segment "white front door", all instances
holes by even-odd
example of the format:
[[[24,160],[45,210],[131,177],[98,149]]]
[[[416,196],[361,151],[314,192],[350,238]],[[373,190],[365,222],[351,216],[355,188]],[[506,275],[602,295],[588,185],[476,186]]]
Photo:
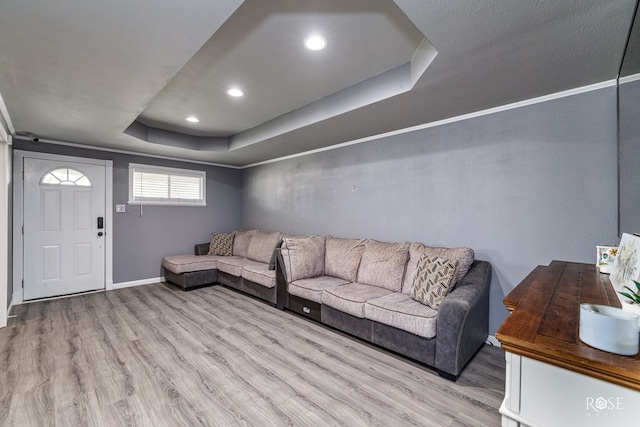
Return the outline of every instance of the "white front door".
[[[42,159],[24,158],[24,254],[24,299],[27,300],[96,290],[105,288],[105,197],[106,167],[101,165]]]

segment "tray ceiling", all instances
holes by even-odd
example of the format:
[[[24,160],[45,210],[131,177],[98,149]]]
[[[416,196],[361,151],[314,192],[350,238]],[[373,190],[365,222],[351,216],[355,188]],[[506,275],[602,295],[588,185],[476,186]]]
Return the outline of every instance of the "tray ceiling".
[[[104,148],[239,166],[306,151],[617,78],[636,0],[541,1],[537,2],[373,0],[297,0],[232,0],[176,2],[165,0],[86,2],[82,0],[5,0],[0,3],[0,91],[10,118],[6,124],[15,135],[37,136],[44,141],[60,141]],[[310,33],[319,33],[328,41],[325,50],[306,50],[301,42]],[[246,95],[234,99],[225,92],[231,86],[241,87]],[[199,123],[185,122],[187,116],[199,117]]]

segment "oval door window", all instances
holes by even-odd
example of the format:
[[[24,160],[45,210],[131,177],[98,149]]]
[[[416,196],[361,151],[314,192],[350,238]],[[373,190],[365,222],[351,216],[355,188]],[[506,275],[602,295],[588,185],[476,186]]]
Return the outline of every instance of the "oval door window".
[[[88,177],[79,171],[71,168],[59,168],[45,173],[40,182],[41,184],[52,185],[61,185],[74,186],[91,187],[92,185]]]

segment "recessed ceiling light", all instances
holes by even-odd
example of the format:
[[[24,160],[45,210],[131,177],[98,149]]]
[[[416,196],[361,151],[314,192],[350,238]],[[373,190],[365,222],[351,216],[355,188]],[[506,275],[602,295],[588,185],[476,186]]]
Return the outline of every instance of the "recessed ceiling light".
[[[304,46],[309,49],[312,50],[320,50],[324,48],[327,44],[327,42],[325,38],[319,35],[311,35],[304,40]]]
[[[233,97],[240,97],[244,95],[244,93],[241,89],[237,88],[232,88],[227,91],[227,94]]]
[[[190,116],[185,119],[186,120],[192,123],[195,123],[199,122],[199,119],[193,116]]]

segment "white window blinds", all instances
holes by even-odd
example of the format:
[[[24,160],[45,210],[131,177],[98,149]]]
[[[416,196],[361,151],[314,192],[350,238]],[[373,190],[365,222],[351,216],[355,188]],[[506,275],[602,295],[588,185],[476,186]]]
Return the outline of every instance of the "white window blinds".
[[[191,205],[206,206],[206,191],[205,187],[206,179],[206,172],[144,165],[131,163],[129,167],[129,204]]]

